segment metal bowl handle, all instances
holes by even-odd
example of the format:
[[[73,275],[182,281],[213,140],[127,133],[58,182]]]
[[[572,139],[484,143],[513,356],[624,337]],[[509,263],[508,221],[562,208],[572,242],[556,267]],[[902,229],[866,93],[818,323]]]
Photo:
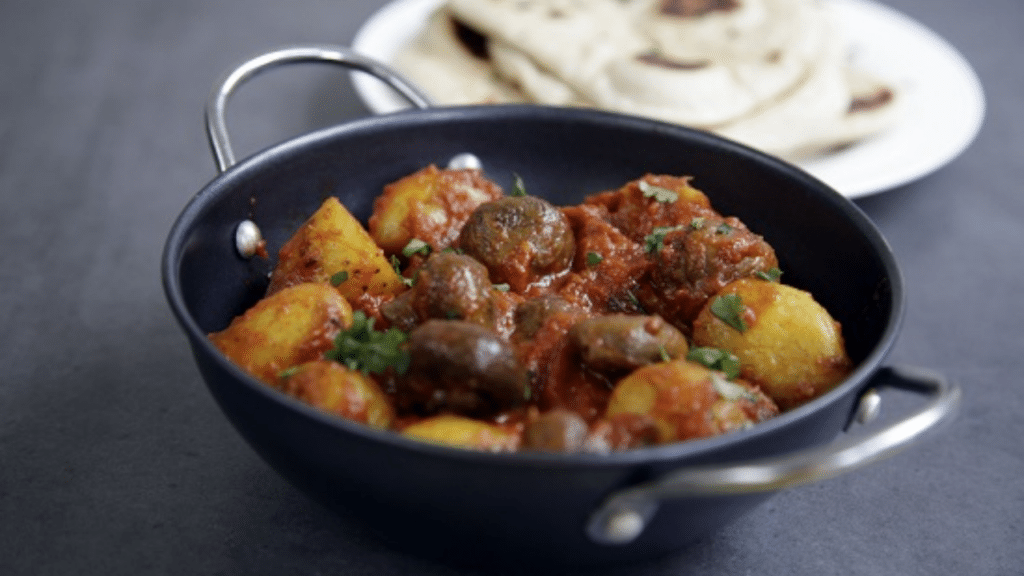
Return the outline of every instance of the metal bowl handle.
[[[872,380],[873,387],[863,396],[870,403],[877,398],[873,388],[888,386],[927,395],[932,399],[923,407],[895,423],[867,435],[858,435],[820,447],[785,455],[730,465],[687,468],[672,472],[656,480],[618,491],[606,498],[589,519],[586,528],[589,537],[600,544],[628,544],[640,535],[655,513],[661,500],[673,498],[768,492],[835,477],[883,459],[915,443],[922,435],[951,420],[960,403],[962,393],[959,387],[938,374],[918,368],[904,367],[888,367],[877,371]]]
[[[245,61],[226,74],[216,85],[208,100],[206,108],[206,126],[209,142],[219,171],[224,172],[235,164],[235,156],[231,145],[225,120],[227,101],[239,86],[253,76],[268,69],[284,64],[304,62],[322,62],[338,64],[348,68],[368,73],[383,81],[417,108],[424,109],[432,106],[430,99],[391,68],[380,62],[357,53],[348,48],[331,45],[297,45],[285,47],[257,55]]]

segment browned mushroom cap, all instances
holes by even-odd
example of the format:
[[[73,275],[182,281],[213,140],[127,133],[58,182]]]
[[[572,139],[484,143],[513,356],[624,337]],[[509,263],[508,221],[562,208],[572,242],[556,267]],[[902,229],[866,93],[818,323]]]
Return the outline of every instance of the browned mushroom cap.
[[[708,299],[733,280],[769,273],[778,266],[778,260],[772,247],[760,236],[752,232],[736,217],[709,216],[696,218],[688,224],[656,230],[646,238],[648,252],[656,263],[650,270],[647,281],[641,284],[636,294],[645,310],[658,314],[685,331]]]
[[[411,305],[421,319],[464,320],[485,326],[492,326],[494,322],[492,295],[493,289],[486,267],[472,257],[449,251],[432,253],[419,269],[412,290]]]
[[[563,213],[545,200],[531,196],[510,196],[478,206],[464,226],[458,240],[460,248],[487,266],[492,282],[509,284],[512,290],[520,292],[547,276],[567,271],[575,252],[575,241],[570,224]]]
[[[521,339],[531,339],[548,319],[554,314],[561,312],[568,312],[574,310],[573,305],[566,300],[556,295],[549,294],[526,300],[517,306],[514,312],[515,332],[515,337]]]
[[[407,373],[396,381],[396,403],[403,409],[423,414],[437,413],[442,410],[470,416],[487,416],[518,406],[525,402],[528,392],[528,374],[518,361],[511,346],[492,331],[477,324],[455,320],[429,320],[410,332],[407,345],[410,356],[410,364]]]
[[[586,421],[579,415],[569,410],[561,408],[556,408],[527,421],[523,433],[521,449],[551,452],[577,452],[581,450],[587,437],[588,429]]]
[[[632,369],[673,358],[684,357],[688,351],[688,345],[683,333],[658,316],[648,316],[617,314],[609,314],[586,319],[573,326],[569,333],[571,340],[580,351],[583,360],[597,370]]]

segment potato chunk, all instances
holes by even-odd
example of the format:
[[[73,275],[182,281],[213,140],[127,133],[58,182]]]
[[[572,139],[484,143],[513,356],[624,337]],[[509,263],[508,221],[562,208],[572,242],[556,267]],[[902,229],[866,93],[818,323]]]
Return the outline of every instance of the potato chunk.
[[[717,348],[731,352],[740,359],[741,377],[760,386],[782,409],[790,409],[823,394],[845,378],[851,369],[851,362],[846,352],[840,325],[809,293],[787,285],[755,279],[743,279],[730,283],[706,304],[694,323],[693,341],[696,346]],[[734,311],[744,324],[741,331],[723,319],[723,303],[719,303],[717,314],[714,308],[716,300],[723,297],[732,298],[737,307]]]
[[[426,243],[435,251],[451,246],[463,225],[476,207],[485,202],[501,198],[503,193],[500,187],[486,178],[478,169],[438,169],[434,164],[385,186],[382,194],[375,201],[373,214],[369,220],[370,235],[387,254],[397,254],[414,238]]]
[[[520,443],[520,436],[516,431],[478,420],[466,417],[444,414],[422,420],[403,429],[402,434],[415,439],[469,449],[496,452],[509,452],[517,450]]]
[[[335,336],[352,323],[352,309],[346,300],[327,283],[306,283],[289,287],[263,299],[243,314],[237,317],[223,330],[209,335],[213,344],[232,361],[265,383],[275,385],[281,372],[290,367],[319,358],[332,347]]]
[[[280,388],[286,393],[324,411],[380,429],[388,429],[394,418],[394,412],[385,395],[375,381],[361,372],[349,369],[341,364],[328,360],[316,360],[299,366],[282,376]]]
[[[368,295],[373,296],[399,293],[404,287],[402,280],[362,225],[336,198],[330,196],[281,248],[276,266],[272,273],[268,294],[272,294],[288,286],[306,282],[331,282],[351,304]]]
[[[662,443],[708,437],[745,428],[778,414],[776,405],[757,388],[746,383],[729,381],[720,373],[683,359],[649,365],[635,371],[618,383],[612,393],[606,412],[607,417],[612,418],[625,414],[645,415],[652,418],[657,429],[658,442]]]

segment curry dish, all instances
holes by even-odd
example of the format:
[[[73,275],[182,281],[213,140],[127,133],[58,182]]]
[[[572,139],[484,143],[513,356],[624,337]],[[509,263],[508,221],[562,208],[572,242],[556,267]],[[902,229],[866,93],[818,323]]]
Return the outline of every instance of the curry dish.
[[[595,192],[578,205],[559,207],[530,192],[519,178],[507,192],[478,169],[442,169],[431,165],[383,187],[365,227],[335,198],[328,198],[280,249],[265,298],[209,338],[224,355],[265,384],[337,416],[426,441],[487,451],[609,452],[717,435],[747,428],[823,394],[845,378],[851,368],[839,324],[809,293],[783,283],[774,248],[737,218],[720,215],[689,177],[647,174],[616,189]]]

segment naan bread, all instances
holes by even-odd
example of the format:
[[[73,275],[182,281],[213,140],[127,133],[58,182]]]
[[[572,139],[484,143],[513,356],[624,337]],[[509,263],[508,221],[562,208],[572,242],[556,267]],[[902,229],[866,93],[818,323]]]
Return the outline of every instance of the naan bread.
[[[452,16],[446,9],[442,8],[432,14],[423,31],[412,43],[397,55],[394,64],[408,80],[425,91],[439,104],[458,105],[489,103],[516,103],[527,102],[527,98],[511,84],[498,78],[490,62],[472,53],[465,42],[459,39]]]
[[[712,131],[782,156],[797,157],[834,149],[882,130],[895,120],[896,91],[846,64],[846,40],[838,33],[826,6],[814,0],[450,0],[433,15],[421,37],[399,55],[395,65],[442,104],[526,102],[565,106],[587,106],[662,120]]]

